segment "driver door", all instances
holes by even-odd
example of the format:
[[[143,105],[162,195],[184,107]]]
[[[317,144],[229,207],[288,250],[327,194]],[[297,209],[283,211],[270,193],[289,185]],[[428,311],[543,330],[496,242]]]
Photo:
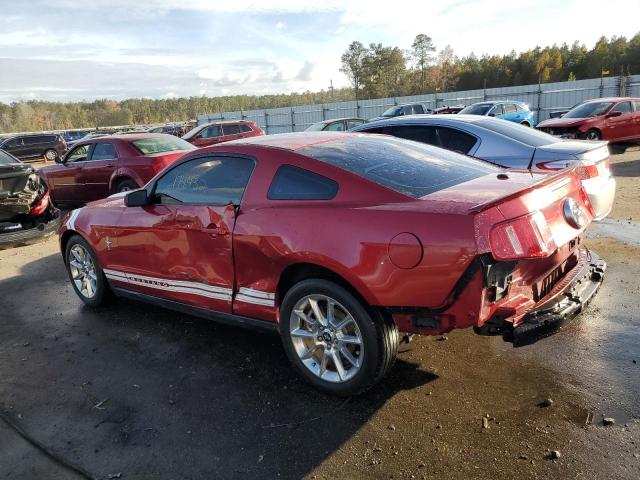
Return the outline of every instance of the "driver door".
[[[232,241],[236,212],[254,167],[254,160],[246,157],[208,156],[185,161],[166,172],[153,186],[149,204],[141,207],[126,207],[120,219],[113,265],[114,275],[126,279],[126,287],[150,295],[218,312],[231,313],[234,276]]]
[[[72,150],[65,157],[62,164],[57,165],[49,170],[47,174],[51,183],[53,199],[56,203],[71,204],[78,204],[83,203],[84,183],[81,173],[83,164],[87,161],[92,144],[84,144],[76,147]]]

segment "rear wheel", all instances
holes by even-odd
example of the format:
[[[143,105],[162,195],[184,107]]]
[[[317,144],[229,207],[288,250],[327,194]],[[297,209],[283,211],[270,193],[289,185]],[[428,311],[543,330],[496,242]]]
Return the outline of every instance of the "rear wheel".
[[[130,179],[123,179],[117,183],[115,190],[116,193],[124,192],[132,190],[138,189],[139,187],[136,182]]]
[[[281,335],[287,356],[302,377],[317,388],[332,394],[347,396],[365,391],[383,378],[395,363],[399,341],[398,330],[393,322],[376,312],[370,314],[362,303],[346,290],[333,282],[317,279],[309,279],[294,285],[284,297],[281,310]]]
[[[589,140],[600,140],[601,138],[601,133],[599,130],[595,129],[590,129],[585,133],[584,138],[584,139]]]
[[[92,249],[86,241],[78,235],[74,235],[68,240],[65,250],[65,261],[70,280],[75,292],[85,304],[94,307],[101,305],[110,297],[111,292],[103,272]]]
[[[49,149],[44,152],[44,155],[43,155],[46,161],[54,161],[58,158],[58,154],[56,150],[52,149]]]
[[[521,125],[528,127],[531,127],[530,123],[526,121],[522,121],[524,122],[521,122]]]

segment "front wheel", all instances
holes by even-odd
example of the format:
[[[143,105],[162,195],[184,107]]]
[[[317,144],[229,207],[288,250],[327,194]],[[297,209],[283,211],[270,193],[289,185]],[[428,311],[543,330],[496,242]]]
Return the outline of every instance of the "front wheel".
[[[521,122],[521,126],[522,125],[526,127],[531,127],[530,123],[526,121]]]
[[[75,292],[86,305],[96,307],[104,303],[110,296],[110,290],[106,279],[95,254],[89,245],[80,235],[75,235],[69,239],[65,249],[65,261],[69,277]]]
[[[370,314],[362,303],[349,292],[335,283],[318,279],[310,279],[298,283],[287,292],[282,303],[280,325],[282,340],[287,356],[302,377],[317,388],[329,393],[344,396],[360,393],[370,388],[383,378],[395,363],[399,342],[398,330],[393,321],[376,312]]]
[[[601,138],[601,132],[595,129],[590,129],[585,133],[584,138],[584,139],[589,140],[600,140]]]

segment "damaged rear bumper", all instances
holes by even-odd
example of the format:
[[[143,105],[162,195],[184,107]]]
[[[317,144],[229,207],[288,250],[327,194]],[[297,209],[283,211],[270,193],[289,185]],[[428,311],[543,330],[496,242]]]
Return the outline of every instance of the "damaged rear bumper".
[[[5,249],[30,244],[57,233],[60,223],[60,213],[57,209],[53,214],[53,218],[49,218],[45,221],[37,221],[33,227],[29,228],[17,228],[21,225],[17,223],[14,229],[7,221],[2,226],[6,228],[0,228],[0,249]]]
[[[606,262],[593,252],[584,248],[580,253],[580,258],[578,263],[564,278],[560,280],[551,293],[523,317],[519,323],[509,331],[505,333],[505,340],[513,342],[514,346],[521,346],[529,344],[542,337],[552,334],[581,312],[598,290],[602,283],[607,266]]]

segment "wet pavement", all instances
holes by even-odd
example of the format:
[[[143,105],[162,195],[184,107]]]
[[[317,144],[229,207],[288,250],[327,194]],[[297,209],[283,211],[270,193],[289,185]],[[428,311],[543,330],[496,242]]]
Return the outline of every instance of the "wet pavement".
[[[277,336],[224,326],[142,304],[118,299],[111,307],[94,310],[82,307],[68,282],[56,241],[0,252],[0,413],[52,452],[52,460],[0,421],[0,478],[29,479],[84,478],[56,462],[55,457],[76,464],[94,478],[171,479],[254,478],[473,478],[484,479],[533,478],[640,479],[640,247],[632,230],[637,227],[640,150],[616,159],[622,191],[613,214],[618,221],[606,221],[586,242],[610,263],[604,284],[590,305],[575,321],[556,334],[527,347],[513,348],[499,337],[478,337],[468,330],[451,332],[445,339],[419,338],[401,348],[400,360],[388,378],[368,393],[345,401],[315,392],[291,371]],[[615,417],[615,425],[603,427],[602,417]],[[559,459],[547,460],[548,452],[560,451]],[[549,397],[553,405],[540,406]]]

